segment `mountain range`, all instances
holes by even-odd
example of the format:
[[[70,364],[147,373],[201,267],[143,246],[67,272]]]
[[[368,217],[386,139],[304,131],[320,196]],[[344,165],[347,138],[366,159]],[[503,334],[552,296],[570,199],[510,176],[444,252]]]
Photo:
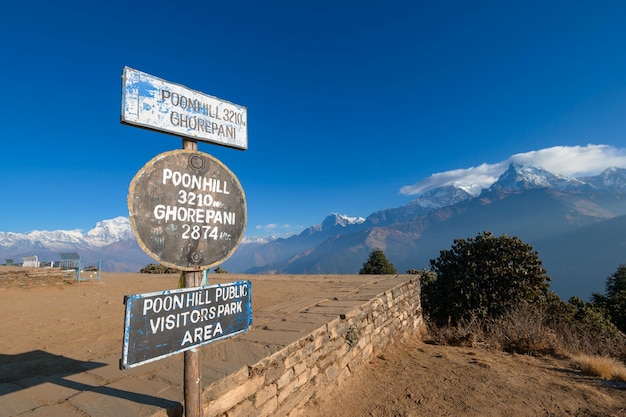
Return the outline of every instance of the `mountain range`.
[[[45,263],[58,262],[61,253],[75,252],[80,254],[82,267],[96,265],[101,261],[103,270],[114,272],[137,272],[149,263],[154,262],[139,246],[131,229],[129,219],[125,217],[119,217],[98,222],[95,227],[84,234],[80,230],[34,231],[23,234],[8,232],[0,232],[0,260],[12,259],[16,263],[20,263],[23,257],[36,255],[40,261]]]
[[[588,299],[592,292],[604,292],[606,277],[614,272],[621,263],[626,263],[626,168],[609,168],[597,176],[578,178],[561,176],[533,166],[512,164],[491,186],[475,196],[460,188],[449,186],[432,189],[404,206],[378,211],[363,219],[348,221],[341,215],[331,214],[321,224],[308,228],[298,235],[262,243],[244,245],[222,266],[227,270],[257,273],[357,273],[373,248],[381,249],[398,270],[429,268],[429,261],[439,256],[441,250],[450,248],[455,238],[470,238],[484,231],[518,237],[536,249],[552,281],[552,289],[565,299],[575,295]]]
[[[565,300],[574,294],[588,300],[592,292],[604,292],[606,277],[614,272],[621,263],[626,263],[626,168],[610,168],[595,176],[576,178],[558,175],[535,166],[512,164],[490,187],[475,195],[455,186],[439,187],[426,192],[404,206],[377,211],[366,218],[331,213],[320,223],[288,238],[244,240],[231,257],[220,266],[228,271],[240,273],[279,273],[302,274],[357,273],[373,249],[381,249],[400,272],[429,267],[429,260],[438,257],[440,250],[449,249],[455,239],[473,237],[484,231],[518,237],[533,246],[552,280],[552,289]],[[61,252],[80,252],[84,265],[102,260],[103,271],[137,271],[153,260],[144,254],[135,240],[127,218],[119,217],[100,222],[84,235],[79,231],[35,231],[25,234],[0,232],[0,259],[25,257],[35,254],[42,260],[56,260]]]

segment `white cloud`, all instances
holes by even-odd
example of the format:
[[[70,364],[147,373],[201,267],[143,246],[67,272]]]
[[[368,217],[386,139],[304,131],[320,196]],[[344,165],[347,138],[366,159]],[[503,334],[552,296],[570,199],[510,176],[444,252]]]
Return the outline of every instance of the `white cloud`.
[[[511,162],[515,162],[539,166],[549,171],[563,175],[577,177],[595,175],[607,168],[613,166],[622,167],[626,167],[626,149],[621,149],[606,145],[587,145],[570,147],[560,146],[514,155],[510,158]]]
[[[499,164],[483,164],[477,167],[473,167],[466,169],[460,169],[434,174],[424,180],[412,185],[403,186],[400,191],[401,194],[408,195],[420,194],[430,189],[448,185],[452,185],[464,189],[472,194],[478,194],[482,188],[491,184],[496,181],[498,177],[507,167],[502,168]]]
[[[486,188],[495,182],[511,163],[517,163],[537,166],[557,174],[574,177],[595,175],[612,166],[626,167],[626,149],[605,145],[596,145],[590,144],[585,146],[558,146],[539,150],[516,154],[503,161],[492,164],[483,164],[479,166],[433,174],[429,177],[412,185],[403,186],[400,190],[400,194],[409,195],[420,194],[433,188],[450,185],[462,188],[474,195],[478,195],[481,189]]]

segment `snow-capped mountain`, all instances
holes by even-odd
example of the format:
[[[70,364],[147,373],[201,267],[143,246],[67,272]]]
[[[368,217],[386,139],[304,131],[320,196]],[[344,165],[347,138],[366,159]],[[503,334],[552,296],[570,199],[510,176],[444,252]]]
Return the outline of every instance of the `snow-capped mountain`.
[[[134,235],[131,229],[129,219],[121,216],[116,218],[98,222],[94,228],[88,231],[84,238],[88,242],[92,245],[101,247],[120,241],[129,240],[134,239]]]
[[[124,217],[118,217],[113,219],[98,222],[95,227],[84,234],[79,230],[35,231],[24,233],[0,232],[0,260],[12,258],[16,263],[23,257],[37,255],[41,262],[54,262],[60,260],[60,253],[75,252],[80,254],[83,265],[95,265],[101,260],[103,270],[120,272],[127,271],[137,271],[148,263],[153,262],[140,248],[135,239],[131,229],[129,219]]]
[[[472,198],[472,195],[463,189],[451,185],[449,186],[438,187],[427,191],[422,194],[416,199],[411,202],[423,208],[431,210],[453,205],[465,200]]]
[[[361,224],[365,222],[365,218],[361,217],[351,217],[343,214],[335,213],[330,213],[324,220],[321,225],[323,230],[329,230],[338,226],[340,227],[344,227],[352,225],[356,225]]]
[[[83,234],[78,230],[72,230],[66,231],[62,230],[52,231],[39,231],[35,230],[25,234],[9,232],[0,232],[0,247],[9,248],[26,248],[34,246],[53,249],[70,244],[74,245],[86,243]]]
[[[516,191],[540,188],[553,188],[558,190],[571,189],[583,186],[588,185],[585,181],[571,177],[554,174],[544,169],[538,167],[527,165],[523,165],[514,163],[500,176],[496,182],[489,187],[489,190],[507,190]]]
[[[600,175],[589,177],[580,178],[580,180],[592,186],[597,189],[606,189],[610,188],[617,189],[626,190],[626,169],[624,168],[611,167],[603,171]]]
[[[584,189],[607,190],[626,190],[626,169],[612,167],[605,170],[597,176],[584,177],[578,178],[555,174],[539,167],[513,163],[508,168],[496,181],[487,188],[483,189],[480,194],[516,192],[533,189],[550,188],[548,189],[571,191]],[[413,204],[423,208],[427,212],[454,205],[476,197],[462,188],[449,185],[428,190],[412,201],[406,207]],[[475,189],[479,186],[470,187]]]
[[[38,245],[45,248],[55,249],[69,245],[75,245],[87,247],[103,247],[121,241],[135,239],[131,229],[129,219],[125,217],[118,217],[113,219],[98,222],[95,227],[84,234],[79,230],[74,230],[66,231],[62,230],[52,231],[34,231],[23,234],[8,232],[0,232],[0,247],[27,247],[31,245]]]

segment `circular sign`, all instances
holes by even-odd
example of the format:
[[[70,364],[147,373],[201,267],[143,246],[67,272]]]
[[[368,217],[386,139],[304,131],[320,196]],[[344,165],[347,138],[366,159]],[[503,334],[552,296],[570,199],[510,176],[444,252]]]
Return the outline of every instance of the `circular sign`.
[[[150,160],[135,176],[129,186],[128,201],[130,224],[140,246],[150,256],[165,266],[190,271],[207,269],[227,259],[234,251],[242,239],[246,224],[246,205],[244,192],[237,178],[225,165],[210,155],[193,150],[182,149],[163,153]]]

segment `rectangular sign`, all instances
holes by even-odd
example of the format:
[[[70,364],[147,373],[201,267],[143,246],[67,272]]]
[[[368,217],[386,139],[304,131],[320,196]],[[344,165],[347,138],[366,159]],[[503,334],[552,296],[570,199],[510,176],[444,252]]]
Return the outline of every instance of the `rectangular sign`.
[[[247,281],[238,281],[232,283],[141,294],[129,296],[125,299],[125,325],[122,360],[119,366],[123,369],[130,368],[153,361],[203,345],[228,338],[247,331],[252,321],[251,296],[251,283]]]
[[[121,122],[207,142],[246,150],[248,146],[247,129],[247,112],[246,108],[188,88],[180,85],[168,82],[140,71],[125,67],[123,71]]]

